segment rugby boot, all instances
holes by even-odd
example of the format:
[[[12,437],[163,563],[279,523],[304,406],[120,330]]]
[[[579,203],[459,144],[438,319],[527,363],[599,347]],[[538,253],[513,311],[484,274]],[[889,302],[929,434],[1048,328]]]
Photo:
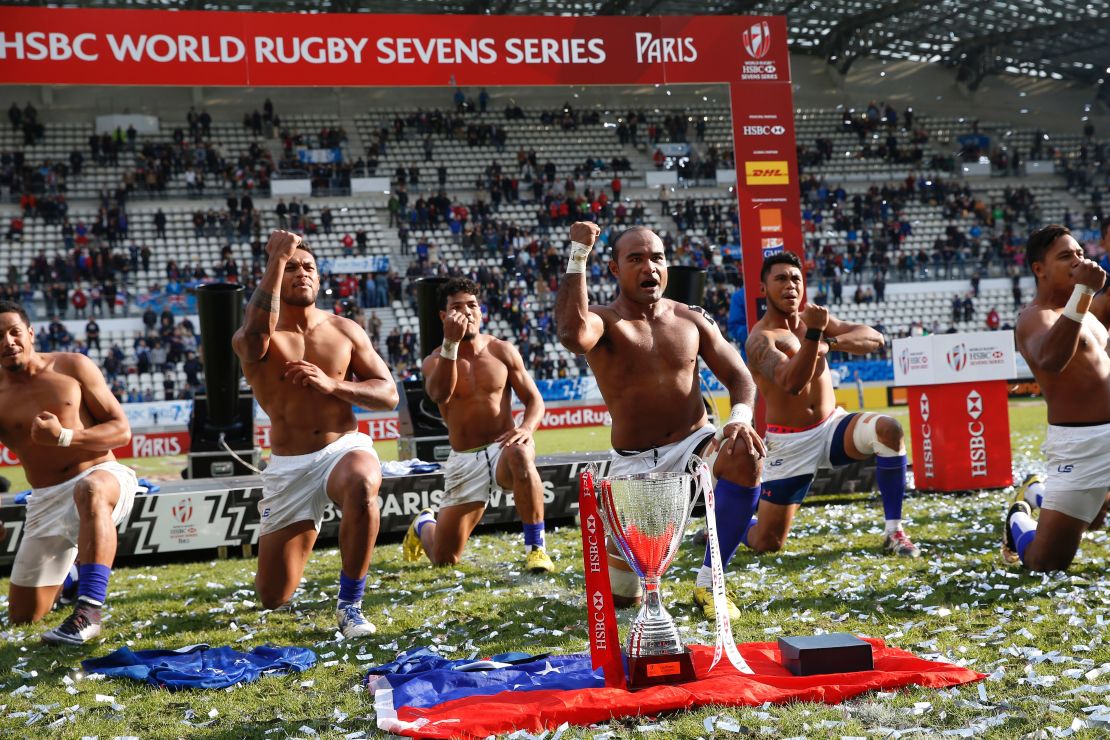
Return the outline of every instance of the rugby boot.
[[[1016,495],[1004,519],[1004,530],[1003,543],[1001,549],[1001,557],[1004,564],[1008,566],[1021,566],[1021,560],[1010,525],[1012,517],[1018,512],[1031,515],[1032,509],[1024,499],[1024,485]]]
[[[42,634],[41,639],[43,643],[59,645],[81,645],[99,635],[101,631],[101,609],[79,599],[71,615],[58,626]]]
[[[710,621],[716,621],[716,608],[714,602],[712,589],[708,587],[701,587],[695,586],[693,599],[696,606],[700,607],[705,618]],[[741,615],[739,610],[730,597],[726,593],[726,601],[727,609],[730,621],[734,621],[739,620]]]
[[[884,536],[883,544],[883,548],[886,553],[903,557],[908,557],[915,558],[920,556],[920,550],[902,529],[898,529],[893,533]]]
[[[364,617],[360,603],[341,603],[336,612],[339,629],[345,639],[349,639],[371,635],[376,632],[376,626]]]
[[[425,555],[421,540],[416,528],[417,521],[422,514],[434,512],[431,508],[426,508],[417,514],[412,521],[404,537],[402,545],[403,551],[403,560],[407,562],[417,562]]]
[[[529,572],[537,574],[554,572],[554,565],[550,558],[542,548],[535,547],[527,553],[525,567]]]

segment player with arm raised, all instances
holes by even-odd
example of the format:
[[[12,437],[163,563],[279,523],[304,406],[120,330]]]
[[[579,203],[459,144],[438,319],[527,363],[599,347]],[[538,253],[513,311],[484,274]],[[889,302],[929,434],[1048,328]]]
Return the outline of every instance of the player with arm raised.
[[[80,560],[77,598],[73,612],[61,625],[42,634],[43,642],[80,645],[100,634],[101,615],[117,545],[117,527],[129,517],[137,486],[135,472],[117,462],[112,450],[130,442],[130,427],[122,408],[109,389],[98,367],[84,355],[63,352],[39,353],[34,349],[34,331],[21,305],[0,300],[0,440],[19,456],[33,490],[26,507],[23,536],[11,571],[8,612],[11,623],[38,621],[51,609],[76,557]]]
[[[582,221],[571,226],[572,254],[557,296],[556,318],[560,342],[574,353],[585,354],[613,420],[610,475],[685,471],[691,454],[706,457],[718,451],[713,467],[721,554],[727,564],[742,535],[733,522],[749,520],[758,499],[763,444],[751,425],[755,385],[737,350],[725,339],[711,317],[700,307],[683,305],[662,296],[667,283],[667,265],[662,240],[647,227],[630,227],[613,242],[609,270],[619,281],[620,293],[609,305],[589,305],[586,278],[588,257],[600,233],[596,224]],[[721,431],[710,425],[700,391],[699,356],[728,391],[733,409]],[[608,545],[610,578],[616,603],[622,607],[639,601],[640,581],[610,541]],[[708,544],[704,562],[695,583],[694,599],[708,619],[715,619]],[[730,618],[737,619],[740,613],[729,600]]]
[[[268,242],[266,269],[250,300],[243,326],[234,334],[233,345],[256,397],[271,419],[271,460],[262,475],[263,491],[256,589],[264,607],[274,609],[286,603],[298,586],[329,500],[342,512],[339,537],[342,561],[337,618],[341,632],[348,638],[374,633],[375,627],[362,615],[361,604],[365,580],[378,530],[379,514],[375,500],[381,481],[380,464],[370,437],[359,432],[352,405],[379,412],[395,408],[399,396],[388,368],[374,350],[364,330],[353,321],[315,308],[320,279],[314,253],[295,233],[274,230]]]
[[[448,429],[452,451],[444,466],[445,489],[437,518],[429,508],[419,514],[410,525],[402,550],[407,561],[418,561],[425,552],[434,565],[457,564],[470,534],[481,519],[491,492],[510,489],[524,529],[526,569],[534,573],[552,572],[553,565],[544,548],[543,485],[535,465],[534,433],[543,418],[544,406],[539,390],[527,372],[519,352],[511,344],[481,332],[480,286],[466,278],[451,278],[439,290],[440,315],[444,330],[444,343],[423,361],[423,371],[428,397],[437,403]],[[525,407],[520,427],[515,424],[512,412],[513,391]]]
[[[758,515],[747,528],[743,541],[758,553],[782,549],[793,520],[819,468],[846,465],[854,461],[876,458],[876,478],[883,504],[885,524],[883,547],[887,553],[917,558],[919,549],[902,529],[902,507],[905,490],[906,453],[902,428],[893,417],[874,413],[847,414],[837,406],[826,355],[830,349],[861,355],[875,352],[883,346],[883,336],[871,327],[845,322],[832,317],[826,308],[812,304],[801,309],[805,294],[802,266],[797,256],[787,251],[766,258],[761,269],[761,280],[767,301],[767,312],[753,328],[747,343],[748,358],[767,410],[767,450]]]
[[[1036,280],[1036,296],[1017,321],[1016,344],[1039,384],[1048,409],[1048,426],[1044,447],[1048,474],[1039,497],[1040,517],[1033,520],[1029,499],[1035,496],[1020,496],[1007,510],[1002,554],[1008,564],[1022,563],[1035,572],[1067,569],[1076,554],[1083,534],[1098,516],[1110,484],[1110,357],[1107,353],[1108,331],[1091,311],[1093,297],[1106,284],[1106,274],[1096,263],[1083,257],[1083,249],[1064,226],[1049,225],[1032,234],[1026,244],[1026,260]]]

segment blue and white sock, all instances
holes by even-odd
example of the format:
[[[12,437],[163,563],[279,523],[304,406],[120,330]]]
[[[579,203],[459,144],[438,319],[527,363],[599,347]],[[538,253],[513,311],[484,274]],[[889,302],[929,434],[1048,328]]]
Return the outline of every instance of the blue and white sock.
[[[886,535],[890,535],[902,528],[902,506],[905,494],[905,476],[907,464],[907,458],[904,453],[892,456],[888,456],[880,454],[876,455],[876,482],[880,492],[883,504],[885,524],[884,531]]]
[[[423,511],[417,517],[414,528],[417,535],[419,537],[424,526],[430,523],[435,523],[436,521],[434,512],[429,511]]]
[[[751,487],[743,486],[721,478],[717,482],[714,488],[715,498],[715,514],[719,547],[722,560],[722,567],[726,569],[731,558],[750,528],[760,495],[760,486]],[[710,545],[707,541],[703,564],[698,573],[695,586],[707,588],[712,586],[712,575]]]
[[[1017,553],[1024,563],[1024,555],[1027,549],[1034,539],[1036,534],[1037,523],[1031,516],[1019,511],[1012,515],[1009,521],[1010,531],[1015,543]]]
[[[1031,506],[1037,508],[1041,508],[1042,506],[1045,490],[1044,484],[1039,481],[1035,481],[1026,488],[1024,494],[1024,500]]]
[[[523,528],[525,549],[526,553],[534,549],[545,549],[545,529],[544,520],[534,524],[523,523]]]
[[[345,572],[341,570],[339,579],[340,583],[339,594],[339,608],[352,604],[360,604],[363,597],[366,579],[365,576],[357,579],[348,577]]]
[[[77,599],[95,607],[100,607],[105,603],[109,580],[112,570],[110,566],[93,563],[91,564],[80,564],[78,571],[78,586]]]

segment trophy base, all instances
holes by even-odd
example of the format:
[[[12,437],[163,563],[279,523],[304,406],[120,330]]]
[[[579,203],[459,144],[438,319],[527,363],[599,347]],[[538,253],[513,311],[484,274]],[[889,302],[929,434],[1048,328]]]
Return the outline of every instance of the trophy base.
[[[689,650],[684,650],[681,654],[651,655],[628,658],[629,673],[628,686],[631,691],[658,685],[682,683],[692,681],[696,678]]]

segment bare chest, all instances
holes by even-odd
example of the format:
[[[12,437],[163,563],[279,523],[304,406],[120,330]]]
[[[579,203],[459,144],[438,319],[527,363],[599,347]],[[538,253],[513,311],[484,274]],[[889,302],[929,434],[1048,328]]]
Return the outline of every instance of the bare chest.
[[[63,426],[76,427],[80,421],[82,394],[80,385],[75,378],[53,372],[45,372],[30,382],[0,387],[0,438],[14,445],[28,438],[31,425],[36,416],[44,411],[56,414]]]
[[[289,332],[276,332],[271,338],[269,349],[263,361],[255,365],[256,371],[272,379],[279,379],[285,371],[287,363],[292,362],[305,361],[317,366],[331,377],[341,379],[346,377],[351,361],[352,346],[349,340],[341,334],[334,332],[323,333],[318,331],[305,334]]]
[[[591,362],[600,358],[604,366],[601,370],[610,374],[634,373],[638,375],[690,371],[695,365],[700,349],[700,336],[696,327],[688,323],[673,322],[657,325],[642,321],[620,321],[611,326],[607,334],[608,342],[599,345],[598,351],[591,353]]]
[[[460,358],[457,362],[457,378],[453,396],[459,400],[467,400],[475,398],[501,396],[507,387],[508,369],[504,363],[490,356],[488,352],[472,358]]]

